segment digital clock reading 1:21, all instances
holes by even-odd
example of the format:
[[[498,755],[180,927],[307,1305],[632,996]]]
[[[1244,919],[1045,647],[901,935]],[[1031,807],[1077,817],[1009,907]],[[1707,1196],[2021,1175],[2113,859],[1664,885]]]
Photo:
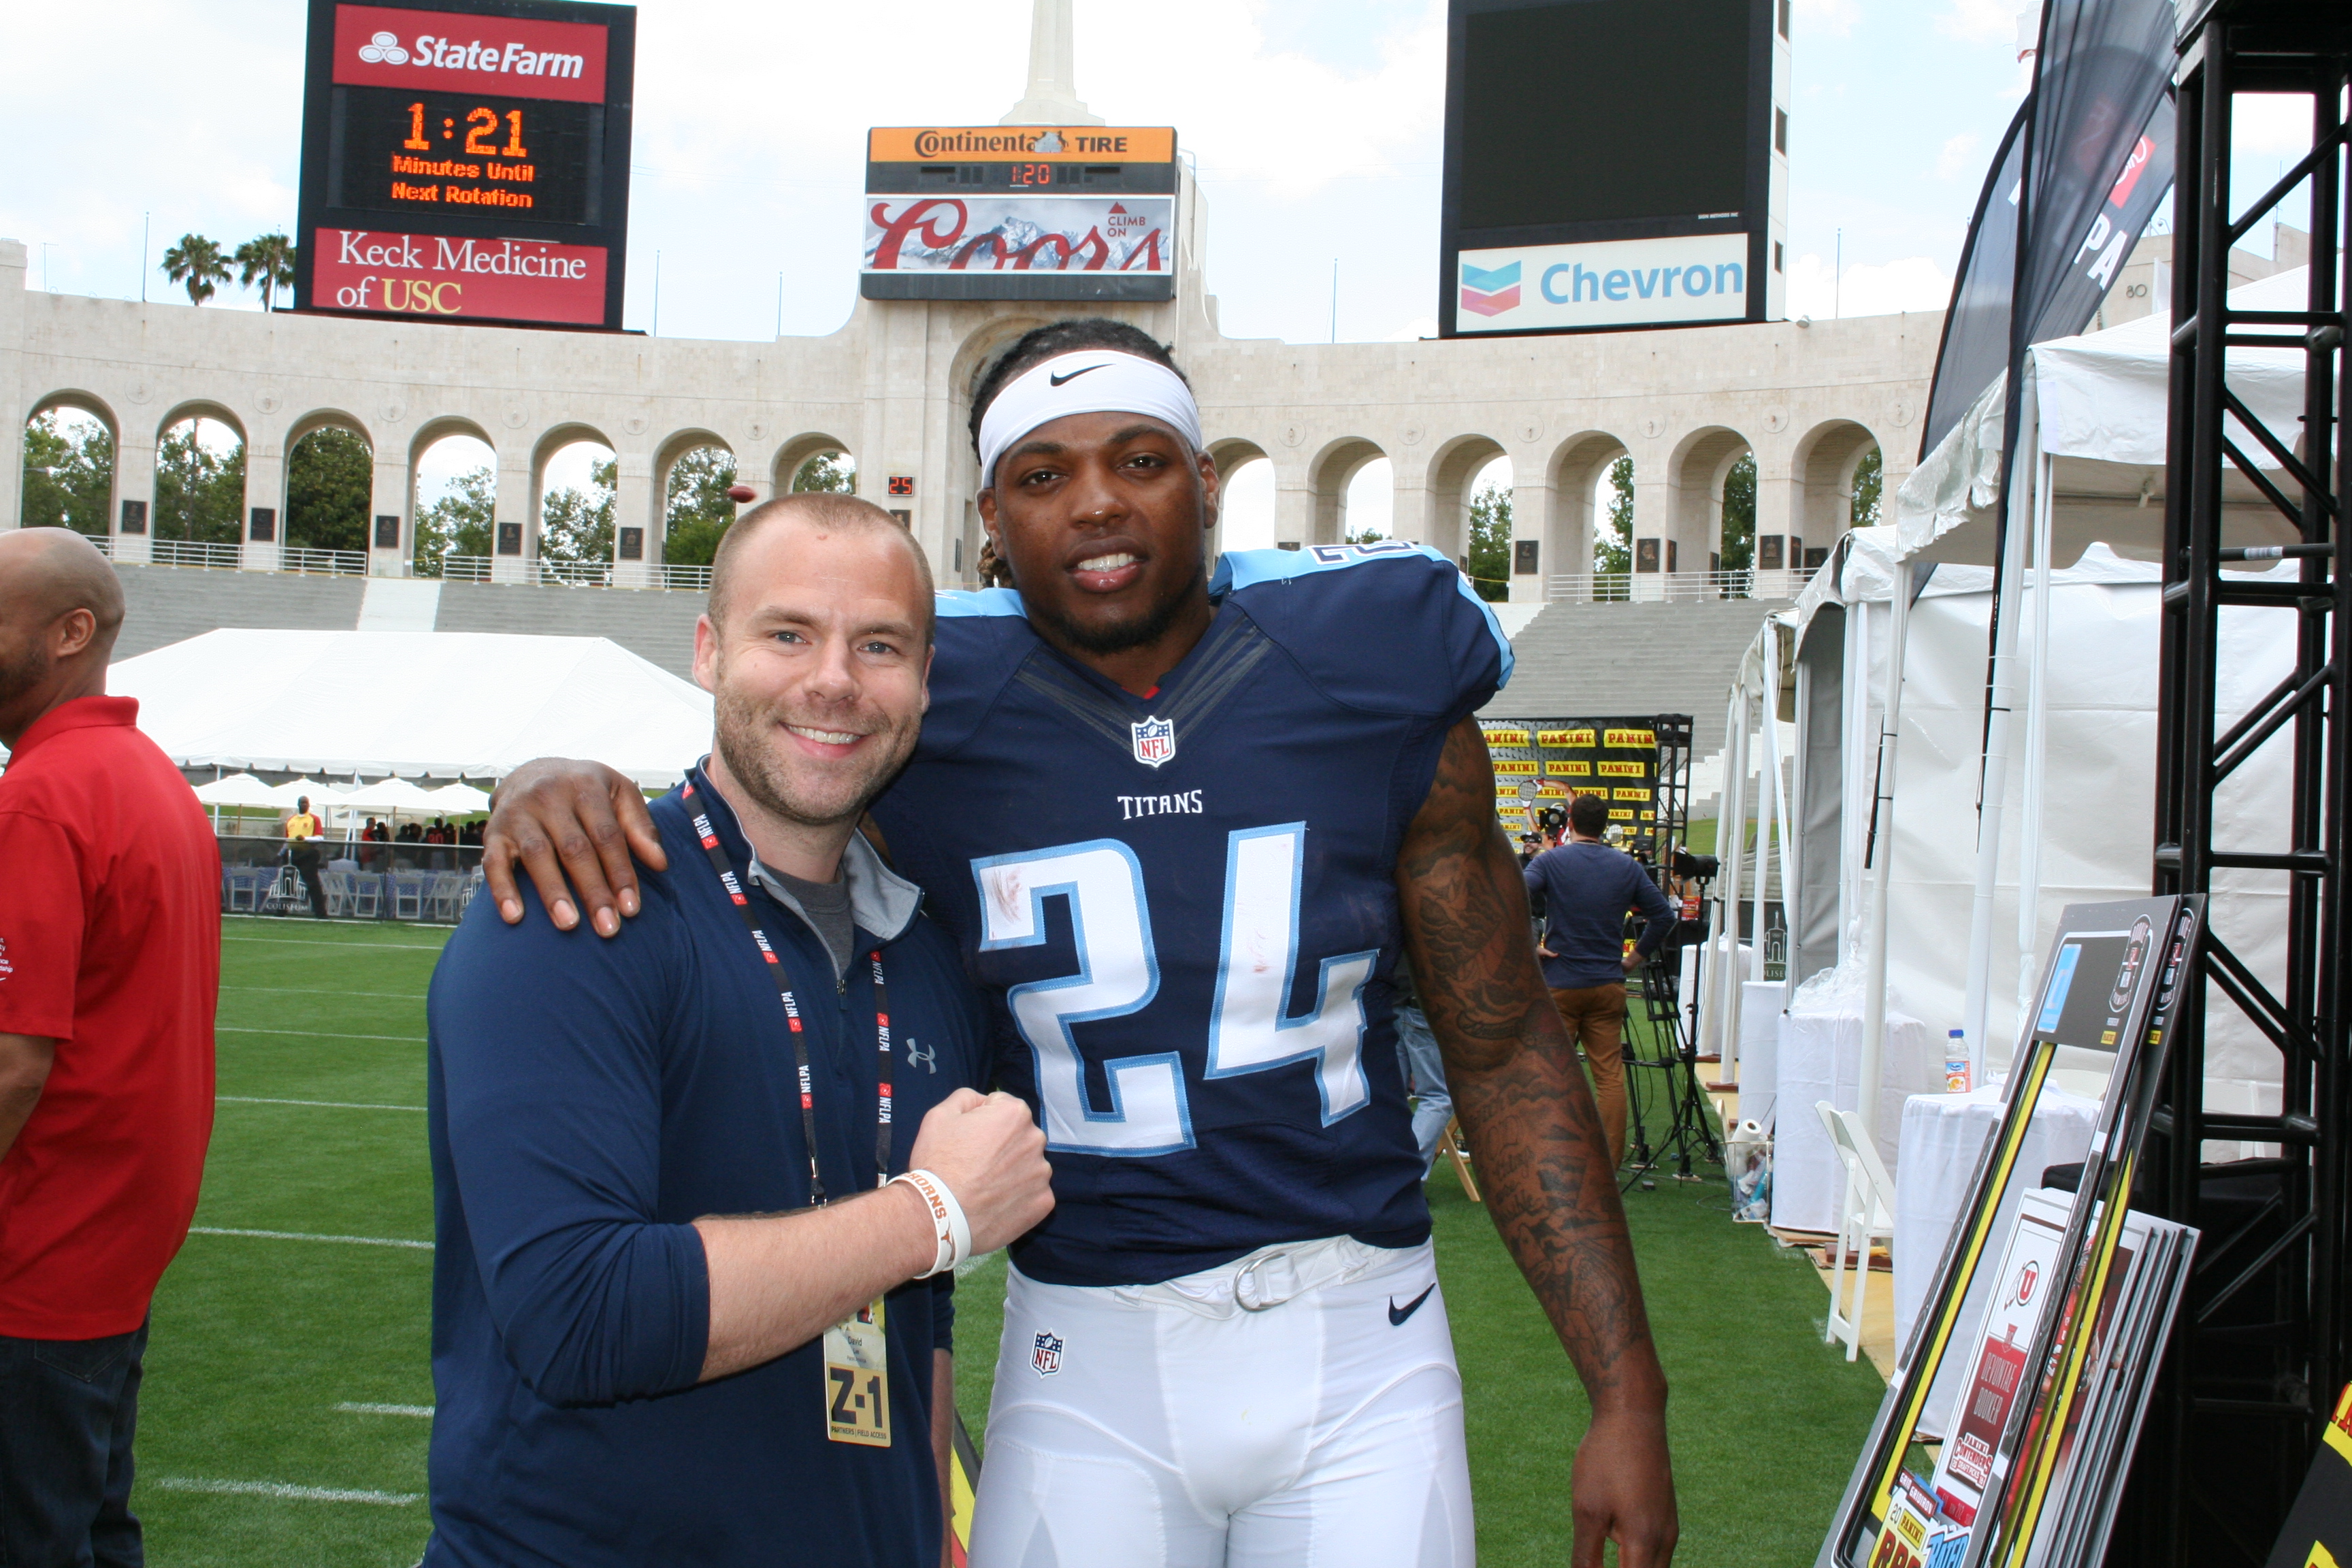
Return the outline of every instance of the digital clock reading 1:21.
[[[388,212],[501,212],[537,223],[587,225],[601,221],[603,107],[592,104],[340,86],[333,89],[334,205]]]

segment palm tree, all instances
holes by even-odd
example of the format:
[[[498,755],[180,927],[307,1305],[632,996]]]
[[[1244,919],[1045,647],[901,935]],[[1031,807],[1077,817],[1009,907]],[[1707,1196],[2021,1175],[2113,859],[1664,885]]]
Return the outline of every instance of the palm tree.
[[[163,268],[170,280],[184,283],[193,304],[201,305],[213,296],[218,284],[227,281],[231,273],[218,244],[197,234],[187,234],[163,253]]]
[[[289,289],[294,279],[294,245],[283,233],[270,233],[247,241],[235,251],[233,258],[239,266],[238,282],[244,288],[260,288],[265,312],[271,309],[275,292],[280,289]]]

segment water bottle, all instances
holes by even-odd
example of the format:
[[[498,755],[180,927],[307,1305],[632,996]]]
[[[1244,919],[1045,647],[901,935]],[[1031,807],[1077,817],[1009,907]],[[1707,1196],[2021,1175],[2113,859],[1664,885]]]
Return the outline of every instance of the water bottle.
[[[1967,1094],[1972,1088],[1970,1068],[1964,1030],[1956,1028],[1948,1031],[1946,1068],[1947,1079],[1947,1092],[1950,1094]]]

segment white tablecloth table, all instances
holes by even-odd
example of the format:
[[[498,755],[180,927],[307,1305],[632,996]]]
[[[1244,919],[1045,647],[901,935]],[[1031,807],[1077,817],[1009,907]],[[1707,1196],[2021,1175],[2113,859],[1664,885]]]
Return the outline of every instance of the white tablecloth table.
[[[1776,1110],[1771,1223],[1777,1228],[1822,1233],[1837,1231],[1845,1187],[1844,1173],[1814,1106],[1825,1099],[1840,1110],[1858,1110],[1862,1014],[1842,1011],[1790,1012],[1780,1016],[1776,1063]],[[1901,1170],[1899,1137],[1905,1100],[1943,1081],[1942,1041],[1920,1020],[1888,1012],[1874,1141],[1891,1176]]]
[[[1737,1071],[1740,1117],[1769,1129],[1773,1125],[1779,1081],[1779,1036],[1789,988],[1783,981],[1743,981],[1741,987],[1740,1043]]]
[[[1896,1187],[1893,1255],[1897,1354],[1906,1346],[1955,1224],[1968,1199],[1978,1160],[2002,1121],[2001,1086],[1991,1085],[1965,1095],[1926,1093],[1910,1096],[1902,1110],[1903,1165],[1895,1177]],[[2026,1133],[2019,1165],[2020,1180],[2013,1183],[1992,1231],[1996,1255],[2011,1225],[2022,1192],[2039,1186],[2043,1169],[2084,1159],[2101,1105],[2052,1085],[2045,1087]],[[1960,1317],[1951,1352],[1923,1412],[1922,1428],[1937,1433],[1964,1372],[1960,1367],[1981,1318],[1993,1270],[1982,1270]]]

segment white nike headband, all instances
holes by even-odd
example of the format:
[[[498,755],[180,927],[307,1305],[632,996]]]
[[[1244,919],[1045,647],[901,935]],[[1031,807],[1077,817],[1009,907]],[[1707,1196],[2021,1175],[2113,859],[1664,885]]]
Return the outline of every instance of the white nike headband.
[[[1179,375],[1157,363],[1117,350],[1090,350],[1065,354],[1041,363],[1004,385],[988,407],[981,424],[978,445],[983,486],[993,486],[997,461],[1024,437],[1045,425],[1072,415],[1105,412],[1135,413],[1160,420],[1182,435],[1196,452],[1202,444],[1199,413],[1192,393]]]

